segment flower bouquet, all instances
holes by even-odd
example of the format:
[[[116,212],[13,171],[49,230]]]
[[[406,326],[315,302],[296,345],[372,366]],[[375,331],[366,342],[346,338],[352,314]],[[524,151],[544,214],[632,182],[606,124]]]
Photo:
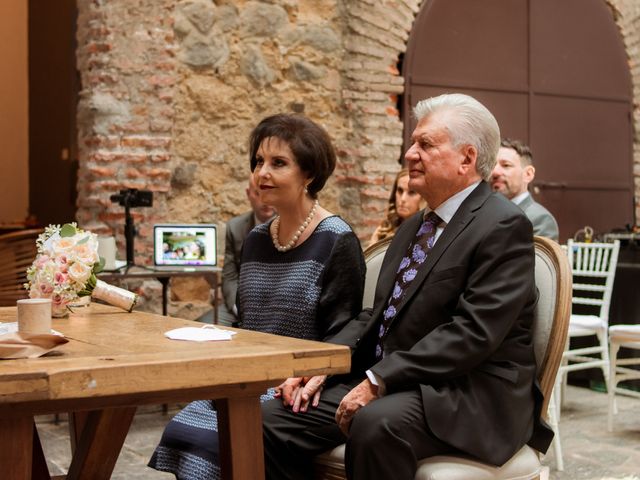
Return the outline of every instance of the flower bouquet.
[[[29,298],[52,298],[52,316],[63,316],[67,314],[70,306],[81,297],[91,296],[102,300],[112,305],[131,311],[137,302],[137,295],[124,289],[112,286],[96,278],[96,274],[102,270],[105,261],[97,253],[97,235],[79,228],[75,223],[62,225],[52,225],[46,228],[36,241],[38,253],[33,263],[27,270],[27,282],[24,286],[29,292]]]

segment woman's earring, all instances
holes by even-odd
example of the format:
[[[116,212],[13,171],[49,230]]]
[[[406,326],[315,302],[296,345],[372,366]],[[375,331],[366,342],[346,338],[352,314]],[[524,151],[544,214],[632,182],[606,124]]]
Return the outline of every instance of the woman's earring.
[[[308,189],[306,185],[304,188],[304,193],[307,194],[308,194]]]

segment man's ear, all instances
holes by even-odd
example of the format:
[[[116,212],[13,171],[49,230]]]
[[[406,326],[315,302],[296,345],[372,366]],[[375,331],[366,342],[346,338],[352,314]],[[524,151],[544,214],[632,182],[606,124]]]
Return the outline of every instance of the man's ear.
[[[533,181],[535,177],[535,167],[532,165],[528,165],[524,167],[523,172],[523,179],[524,181],[527,185]]]
[[[475,172],[476,167],[477,155],[477,149],[472,145],[465,145],[462,149],[463,158],[460,164],[459,171],[463,175],[467,174],[470,170]]]

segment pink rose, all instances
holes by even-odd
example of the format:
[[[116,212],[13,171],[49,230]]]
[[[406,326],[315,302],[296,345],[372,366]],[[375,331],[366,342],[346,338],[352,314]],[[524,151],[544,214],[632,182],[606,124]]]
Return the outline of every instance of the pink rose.
[[[50,295],[53,291],[53,286],[47,283],[43,283],[39,284],[39,292],[43,295]]]
[[[60,294],[56,294],[52,296],[52,304],[56,306],[60,306],[63,305],[63,298]]]
[[[39,269],[43,268],[50,260],[50,257],[47,255],[40,255],[36,260],[36,267]]]

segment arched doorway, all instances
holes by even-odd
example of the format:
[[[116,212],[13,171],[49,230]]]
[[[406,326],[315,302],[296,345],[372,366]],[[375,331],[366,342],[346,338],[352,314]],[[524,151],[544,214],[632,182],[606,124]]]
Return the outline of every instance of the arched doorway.
[[[416,123],[408,114],[412,105],[422,98],[453,91],[467,93],[479,99],[495,114],[504,137],[518,138],[532,145],[536,172],[533,195],[552,212],[558,221],[562,240],[572,236],[580,228],[588,224],[601,234],[634,223],[634,189],[632,171],[632,89],[628,61],[620,34],[605,0],[511,0],[507,2],[500,0],[425,0],[412,29],[403,68],[406,85],[404,104],[405,145]]]

